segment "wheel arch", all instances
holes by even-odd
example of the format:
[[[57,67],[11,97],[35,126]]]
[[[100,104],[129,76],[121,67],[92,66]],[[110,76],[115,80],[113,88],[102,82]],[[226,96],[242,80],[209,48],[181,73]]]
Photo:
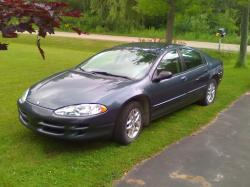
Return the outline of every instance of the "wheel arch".
[[[220,82],[220,76],[217,74],[214,74],[211,78],[212,80],[213,78],[216,82],[218,86]]]
[[[146,114],[144,120],[144,126],[148,126],[150,122],[151,118],[151,103],[150,99],[147,95],[139,94],[141,95],[137,95],[129,99],[126,102],[125,101],[121,107],[121,111],[128,103],[134,102],[138,102],[142,105],[144,114]]]

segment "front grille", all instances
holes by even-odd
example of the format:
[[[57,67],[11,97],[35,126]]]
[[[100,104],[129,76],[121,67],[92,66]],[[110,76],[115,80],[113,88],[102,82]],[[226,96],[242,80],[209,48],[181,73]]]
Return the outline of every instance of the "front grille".
[[[19,108],[20,119],[24,125],[34,130],[44,134],[55,136],[67,136],[76,137],[83,136],[85,135],[89,127],[89,124],[78,124],[74,125],[70,124],[63,124],[52,121],[45,120],[35,117],[37,118],[32,117],[32,119],[26,112],[22,111]]]
[[[19,113],[21,121],[24,123],[26,124],[24,125],[27,125],[29,121],[28,120],[27,114],[24,112],[22,112],[19,108]]]
[[[89,127],[88,128],[88,124],[72,125],[59,125],[61,124],[52,123],[45,121],[41,121],[37,123],[37,128],[41,131],[45,133],[53,134],[59,136],[83,136],[86,132]]]

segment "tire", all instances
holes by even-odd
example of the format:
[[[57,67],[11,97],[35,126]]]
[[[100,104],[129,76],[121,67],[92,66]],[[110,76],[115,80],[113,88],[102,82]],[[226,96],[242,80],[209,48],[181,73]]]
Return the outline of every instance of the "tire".
[[[128,103],[122,110],[122,111],[117,120],[115,129],[114,133],[114,137],[115,141],[123,145],[127,145],[134,141],[139,135],[143,127],[143,123],[144,119],[143,114],[143,109],[140,103],[136,102],[130,102],[132,103]],[[138,118],[136,117],[137,115],[138,117]],[[134,129],[134,134],[133,132]],[[137,119],[137,123],[136,121]]]
[[[200,102],[201,105],[206,106],[210,105],[210,104],[214,103],[216,97],[217,87],[217,81],[213,79],[209,82],[205,95],[205,96]]]

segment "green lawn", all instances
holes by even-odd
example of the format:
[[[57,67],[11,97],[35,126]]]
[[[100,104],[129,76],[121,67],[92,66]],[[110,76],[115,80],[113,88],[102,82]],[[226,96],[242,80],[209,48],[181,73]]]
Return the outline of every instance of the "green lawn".
[[[250,83],[249,79],[250,69],[234,69],[233,67],[236,60],[236,55],[228,53],[219,55],[215,52],[208,52],[224,60],[225,70],[225,77],[219,89],[217,100],[212,106],[204,107],[193,105],[173,114],[153,122],[151,126],[145,129],[137,141],[131,145],[127,146],[121,146],[115,143],[108,141],[101,141],[74,143],[59,141],[36,135],[29,130],[25,128],[19,123],[16,106],[16,101],[25,89],[31,85],[47,76],[59,71],[72,67],[76,65],[86,58],[100,50],[116,45],[119,43],[59,38],[48,38],[42,42],[47,57],[46,61],[42,61],[35,45],[35,39],[28,36],[23,37],[10,41],[9,51],[0,51],[0,165],[0,186],[96,186],[111,186],[113,181],[120,178],[126,171],[130,169],[137,163],[147,158],[160,151],[167,146],[179,140],[204,126],[216,116],[218,112],[225,108],[242,94],[250,89]]]

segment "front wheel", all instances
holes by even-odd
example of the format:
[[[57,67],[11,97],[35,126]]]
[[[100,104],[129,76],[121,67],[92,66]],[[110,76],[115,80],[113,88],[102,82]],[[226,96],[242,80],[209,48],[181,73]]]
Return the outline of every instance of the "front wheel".
[[[205,106],[207,106],[213,103],[215,99],[217,90],[217,84],[216,80],[212,79],[209,83],[207,88],[205,97],[202,99],[200,103]]]
[[[137,102],[131,102],[124,107],[117,121],[115,130],[114,135],[114,137],[117,142],[122,144],[125,145],[129,144],[135,140],[138,136],[142,129],[143,123],[143,109],[141,105]]]

